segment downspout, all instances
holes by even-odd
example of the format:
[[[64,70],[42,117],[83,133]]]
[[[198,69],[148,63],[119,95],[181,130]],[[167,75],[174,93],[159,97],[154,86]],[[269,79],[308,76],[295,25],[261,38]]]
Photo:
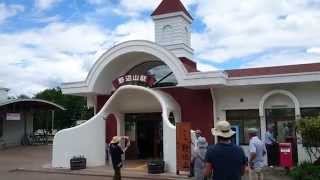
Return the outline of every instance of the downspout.
[[[210,90],[213,106],[213,122],[214,128],[217,121],[217,119],[216,116],[217,118],[216,114],[217,116],[216,111],[216,100],[213,88],[210,88]],[[217,137],[215,136],[214,136],[214,141],[215,145],[217,141]]]

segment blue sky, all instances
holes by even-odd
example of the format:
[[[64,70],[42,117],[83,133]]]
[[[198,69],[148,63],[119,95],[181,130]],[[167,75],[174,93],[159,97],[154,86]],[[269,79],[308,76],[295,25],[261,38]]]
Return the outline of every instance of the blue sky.
[[[150,17],[151,12],[157,7],[161,0],[0,0],[0,67],[0,86],[10,88],[13,95],[24,94],[31,95],[45,88],[59,86],[62,82],[79,81],[84,80],[90,68],[100,55],[114,44],[128,40],[137,39],[144,39],[153,41],[154,37],[153,30],[153,23]],[[194,18],[192,38],[192,46],[195,51],[195,59],[201,71],[266,66],[320,62],[320,0],[186,0],[182,0]]]

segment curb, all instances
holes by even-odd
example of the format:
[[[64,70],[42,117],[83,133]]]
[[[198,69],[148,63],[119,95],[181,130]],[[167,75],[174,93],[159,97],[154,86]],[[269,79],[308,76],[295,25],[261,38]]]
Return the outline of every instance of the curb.
[[[16,168],[18,169],[9,170],[10,173],[17,173],[21,172],[32,173],[51,174],[60,174],[78,176],[84,176],[103,177],[113,177],[113,174],[108,172],[106,173],[95,173],[76,171],[70,171],[56,170],[36,169],[32,169]],[[122,178],[141,179],[160,180],[178,180],[176,179],[183,180],[190,180],[190,178],[178,176],[162,175],[142,175],[130,173],[124,173],[126,172],[122,173]]]

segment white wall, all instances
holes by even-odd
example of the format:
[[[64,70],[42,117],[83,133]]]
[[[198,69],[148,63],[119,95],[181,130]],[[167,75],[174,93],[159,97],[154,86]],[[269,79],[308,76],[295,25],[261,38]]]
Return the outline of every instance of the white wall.
[[[180,118],[180,109],[175,101],[165,93],[160,91],[138,86],[127,85],[119,88],[106,103],[100,112],[88,121],[76,127],[59,131],[54,138],[53,147],[52,166],[58,168],[69,168],[70,166],[69,160],[74,156],[84,155],[87,159],[87,166],[100,166],[105,164],[105,121],[102,117],[106,117],[111,113],[118,111],[116,114],[118,126],[118,135],[124,135],[124,128],[123,113],[131,110],[140,111],[144,109],[148,110],[148,105],[143,97],[149,97],[148,102],[157,100],[159,105],[157,106],[162,110],[163,126],[163,142],[164,160],[166,164],[166,170],[175,173],[176,171],[176,151],[172,151],[176,149],[176,132],[175,127],[170,123],[168,118],[171,111],[175,112]],[[133,103],[130,107],[125,104],[127,103],[136,101],[143,102],[145,103]],[[156,108],[154,104],[151,108]],[[136,104],[140,107],[135,107]]]

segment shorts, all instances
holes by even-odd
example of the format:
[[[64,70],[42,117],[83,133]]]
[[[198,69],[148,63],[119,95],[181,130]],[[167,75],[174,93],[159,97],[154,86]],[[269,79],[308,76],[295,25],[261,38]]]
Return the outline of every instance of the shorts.
[[[256,167],[253,169],[253,173],[254,173],[259,176],[263,174],[263,168],[261,167]]]

